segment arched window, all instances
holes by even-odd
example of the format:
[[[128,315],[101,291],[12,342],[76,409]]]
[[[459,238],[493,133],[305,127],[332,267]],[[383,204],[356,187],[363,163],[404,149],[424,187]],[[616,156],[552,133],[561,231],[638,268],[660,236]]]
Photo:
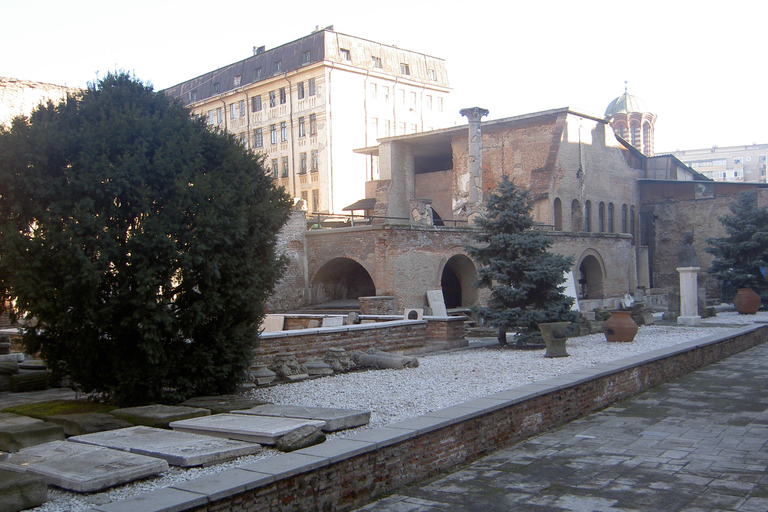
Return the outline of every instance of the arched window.
[[[560,198],[555,198],[554,203],[554,231],[562,231],[562,204]]]
[[[600,201],[598,209],[598,232],[606,232],[605,225],[605,203]]]
[[[584,232],[590,232],[591,224],[590,226],[591,220],[591,201],[587,200],[585,204],[584,213]]]
[[[642,129],[643,137],[643,145],[642,152],[647,156],[651,156],[652,151],[651,148],[651,143],[650,124],[646,122],[643,125],[643,131]]]
[[[623,233],[627,233],[628,231],[628,211],[627,206],[625,203],[622,207],[621,231]]]
[[[639,126],[636,124],[631,124],[631,133],[630,135],[631,139],[630,143],[637,148],[638,147],[640,146],[640,133]]]
[[[609,233],[613,233],[614,231],[614,205],[613,203],[609,203],[608,208],[607,225],[607,229]]]
[[[630,210],[630,232],[632,236],[632,245],[635,245],[636,241],[635,224],[635,207],[631,205]]]
[[[581,231],[582,227],[582,215],[581,206],[578,200],[574,199],[571,206],[571,231],[576,232]]]

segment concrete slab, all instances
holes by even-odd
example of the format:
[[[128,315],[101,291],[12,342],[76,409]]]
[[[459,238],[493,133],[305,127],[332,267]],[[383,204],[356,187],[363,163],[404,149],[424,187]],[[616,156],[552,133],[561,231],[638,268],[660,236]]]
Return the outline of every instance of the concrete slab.
[[[131,427],[132,424],[105,413],[80,413],[76,414],[56,415],[44,417],[46,421],[60,425],[63,429],[66,436],[75,436],[123,428]]]
[[[201,434],[269,445],[274,445],[277,439],[296,429],[305,425],[310,425],[321,428],[325,425],[324,421],[272,417],[241,414],[219,414],[206,417],[196,418],[173,422],[169,425],[173,430]]]
[[[0,511],[5,512],[15,512],[41,505],[47,501],[47,486],[44,480],[38,477],[23,474],[5,470],[0,470]]]
[[[29,417],[8,413],[0,413],[0,451],[9,452],[15,452],[24,448],[40,444],[64,439],[64,429],[58,425]]]
[[[261,405],[250,409],[233,411],[234,414],[245,414],[261,416],[304,419],[324,421],[326,425],[320,428],[325,432],[332,432],[356,427],[369,424],[371,412],[362,410],[310,407],[283,405]]]
[[[12,455],[6,460],[0,463],[0,469],[21,472],[42,477],[48,485],[53,485],[77,492],[95,492],[103,489],[160,473],[169,469],[166,460],[85,444],[62,441],[56,441],[23,449]]]
[[[128,422],[134,425],[140,425],[161,428],[168,428],[170,422],[211,415],[210,410],[201,408],[178,406],[156,405],[145,406],[117,409],[109,413],[115,417]]]
[[[187,467],[208,465],[259,452],[262,448],[257,444],[209,436],[141,426],[127,428],[73,437],[69,441],[101,446],[164,459],[171,465]]]
[[[448,316],[447,311],[445,304],[443,295],[442,290],[431,290],[427,292],[427,296],[429,305],[432,310],[432,316],[439,317],[444,317]]]
[[[207,396],[191,398],[178,405],[183,406],[201,408],[210,410],[212,414],[228,413],[234,410],[241,409],[246,409],[267,404],[267,402],[235,394],[236,395]]]

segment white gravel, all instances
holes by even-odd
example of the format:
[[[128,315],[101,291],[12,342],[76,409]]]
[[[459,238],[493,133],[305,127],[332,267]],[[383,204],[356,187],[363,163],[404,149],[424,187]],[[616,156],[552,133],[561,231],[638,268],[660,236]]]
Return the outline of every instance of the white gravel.
[[[368,426],[330,435],[329,438],[345,437],[361,429],[377,427],[416,416],[489,394],[585,368],[722,332],[742,324],[768,321],[768,311],[752,316],[742,316],[732,312],[726,312],[705,321],[703,327],[643,326],[632,343],[607,343],[603,334],[568,339],[567,347],[570,357],[546,359],[541,350],[533,351],[503,350],[495,346],[419,356],[419,368],[411,369],[358,372],[252,390],[251,397],[277,404],[363,409],[373,411]],[[119,500],[230,468],[248,464],[279,454],[275,449],[265,449],[260,454],[244,457],[206,468],[181,469],[173,468],[157,477],[113,488],[103,492],[84,495],[49,487],[49,502],[32,510],[36,512],[81,511],[97,505]],[[469,340],[475,345],[487,340]]]

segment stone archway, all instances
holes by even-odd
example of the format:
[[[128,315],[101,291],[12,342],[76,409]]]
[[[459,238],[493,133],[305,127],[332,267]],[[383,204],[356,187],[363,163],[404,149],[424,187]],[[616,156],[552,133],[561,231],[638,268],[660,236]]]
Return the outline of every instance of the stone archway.
[[[601,299],[605,297],[604,285],[605,269],[602,259],[597,251],[589,250],[580,260],[578,267],[578,294],[580,299]]]
[[[362,265],[351,259],[340,257],[326,262],[317,272],[312,282],[312,303],[317,304],[339,300],[356,300],[362,296],[376,296],[376,289],[373,280],[368,272]]]
[[[442,270],[441,277],[441,286],[445,302],[447,308],[468,307],[477,304],[477,290],[474,285],[477,278],[477,272],[474,264],[470,258],[462,254],[457,254],[448,259]]]

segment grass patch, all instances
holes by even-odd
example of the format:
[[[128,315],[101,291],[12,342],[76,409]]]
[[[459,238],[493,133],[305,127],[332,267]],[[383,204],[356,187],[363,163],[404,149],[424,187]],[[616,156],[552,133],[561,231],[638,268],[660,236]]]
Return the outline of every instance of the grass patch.
[[[41,402],[14,406],[2,410],[3,413],[12,413],[40,419],[47,416],[83,413],[106,413],[117,408],[115,406],[92,402],[76,400],[53,400]]]

